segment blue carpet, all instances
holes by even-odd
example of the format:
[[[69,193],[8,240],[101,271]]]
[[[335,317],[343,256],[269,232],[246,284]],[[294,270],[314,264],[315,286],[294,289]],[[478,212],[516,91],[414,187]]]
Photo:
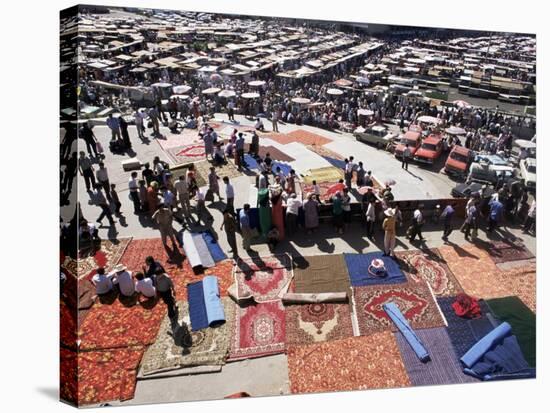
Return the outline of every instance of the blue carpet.
[[[244,158],[246,164],[246,168],[251,169],[255,169],[260,170],[258,162],[256,161],[254,157],[248,154],[246,154],[245,153]]]
[[[276,173],[276,168],[279,166],[282,172],[285,176],[289,175],[290,171],[292,168],[290,165],[282,162],[277,161],[273,161],[272,164],[272,172],[275,173]]]
[[[216,239],[212,236],[210,232],[203,232],[202,235],[210,253],[214,261],[217,262],[221,261],[227,258],[227,256],[222,249]]]
[[[331,157],[323,156],[322,156],[325,160],[329,162],[331,165],[336,167],[340,169],[344,169],[345,165],[345,162],[342,160],[336,159]]]
[[[352,286],[364,286],[386,284],[390,284],[405,283],[407,280],[404,274],[399,267],[398,263],[392,258],[388,256],[383,256],[383,252],[372,252],[374,253],[360,254],[344,254],[345,261]],[[373,259],[383,259],[387,273],[387,277],[376,277],[369,274],[368,269]]]
[[[202,281],[187,284],[187,288],[189,311],[192,331],[200,330],[208,327],[209,326],[206,308]]]
[[[448,323],[447,330],[450,339],[456,354],[459,359],[478,341],[476,337],[482,336],[484,332],[487,333],[489,326],[485,321],[487,318],[486,314],[490,312],[486,303],[482,300],[479,301],[482,317],[475,321],[457,316],[451,304],[456,300],[456,297],[438,297],[437,302]]]

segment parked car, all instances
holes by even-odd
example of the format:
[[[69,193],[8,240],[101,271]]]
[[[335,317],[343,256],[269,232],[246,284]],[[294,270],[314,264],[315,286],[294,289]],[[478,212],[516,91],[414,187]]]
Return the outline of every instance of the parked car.
[[[403,151],[408,143],[411,153],[412,158],[418,149],[421,145],[422,141],[421,132],[418,132],[410,130],[403,134],[400,138],[396,147],[394,153],[397,158],[401,158],[403,155]]]
[[[473,152],[467,148],[463,147],[464,146],[455,145],[451,151],[446,161],[444,171],[449,175],[464,177],[468,174],[470,164],[473,159]]]
[[[532,142],[528,140],[523,140],[519,139],[514,141],[511,152],[510,156],[517,166],[521,159],[532,158],[536,158],[536,143]]]
[[[480,182],[495,185],[501,180],[505,183],[514,178],[515,176],[515,168],[510,166],[493,165],[487,162],[473,162],[470,166],[468,177],[466,182]]]
[[[379,125],[376,125],[365,128],[361,127],[355,128],[354,135],[358,141],[375,145],[379,149],[386,148],[388,144],[393,142],[398,137],[395,133],[390,132],[388,128],[384,126]]]
[[[437,134],[431,134],[423,141],[419,149],[415,152],[414,160],[420,162],[432,165],[435,161],[441,154],[443,150],[443,144],[441,135]]]
[[[536,160],[532,158],[528,158],[520,161],[519,165],[520,175],[524,186],[528,189],[534,190],[536,187]]]
[[[488,198],[495,193],[494,189],[484,184],[476,182],[470,183],[460,183],[455,186],[451,191],[451,196],[458,198],[466,198],[470,197],[473,193],[480,193],[482,198]]]

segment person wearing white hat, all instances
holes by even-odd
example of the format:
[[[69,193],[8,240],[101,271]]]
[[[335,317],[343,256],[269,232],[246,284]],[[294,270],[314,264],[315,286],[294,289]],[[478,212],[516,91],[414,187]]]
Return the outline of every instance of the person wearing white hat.
[[[382,226],[385,232],[384,241],[384,256],[394,255],[393,251],[394,251],[396,240],[395,232],[396,234],[396,230],[395,209],[389,208],[384,211],[386,217],[383,222]]]
[[[112,278],[113,284],[118,285],[119,290],[121,295],[128,297],[131,297],[135,292],[135,284],[133,280],[131,272],[127,271],[126,267],[122,264],[117,264],[114,268]]]

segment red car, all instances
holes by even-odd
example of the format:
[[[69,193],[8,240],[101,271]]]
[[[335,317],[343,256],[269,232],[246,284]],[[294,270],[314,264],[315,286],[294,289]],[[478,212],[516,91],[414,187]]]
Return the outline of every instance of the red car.
[[[451,151],[449,155],[445,164],[445,171],[448,175],[465,176],[468,174],[469,168],[472,158],[472,151],[462,146],[455,145]]]
[[[434,164],[435,160],[438,159],[442,152],[443,148],[443,139],[441,135],[437,134],[430,134],[422,143],[419,149],[415,152],[414,160],[419,162],[428,164],[430,165]]]
[[[394,153],[396,158],[401,158],[406,145],[408,144],[411,152],[411,156],[413,157],[418,149],[421,145],[422,141],[421,136],[421,132],[418,132],[409,130],[405,134],[401,136],[399,142],[396,147]]]

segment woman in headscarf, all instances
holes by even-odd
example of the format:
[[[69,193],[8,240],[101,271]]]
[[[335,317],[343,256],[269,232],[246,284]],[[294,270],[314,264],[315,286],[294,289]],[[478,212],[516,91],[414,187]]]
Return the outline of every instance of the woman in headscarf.
[[[283,210],[282,189],[279,185],[275,187],[271,186],[271,200],[272,208],[271,210],[272,224],[277,227],[279,235],[279,241],[283,240],[285,236],[284,214]]]
[[[154,181],[153,181],[147,189],[147,203],[149,207],[149,213],[152,214],[156,211],[159,203],[158,198],[158,182]]]

